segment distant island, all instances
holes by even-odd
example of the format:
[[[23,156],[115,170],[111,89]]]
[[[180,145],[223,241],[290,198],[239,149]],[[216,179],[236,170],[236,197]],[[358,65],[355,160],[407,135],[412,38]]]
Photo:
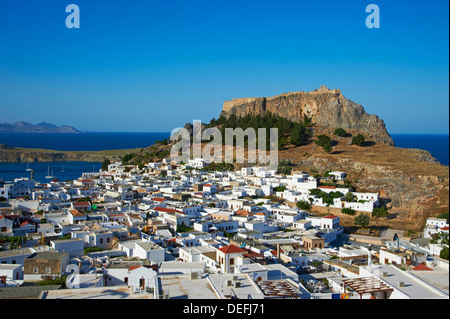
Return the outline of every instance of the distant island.
[[[73,127],[68,125],[58,126],[50,123],[42,122],[37,124],[33,124],[22,121],[19,121],[13,124],[7,123],[0,124],[0,133],[80,133],[80,131]]]

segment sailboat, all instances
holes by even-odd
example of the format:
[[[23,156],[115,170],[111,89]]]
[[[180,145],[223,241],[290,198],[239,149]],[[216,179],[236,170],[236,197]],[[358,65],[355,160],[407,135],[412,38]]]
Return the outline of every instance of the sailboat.
[[[31,168],[29,166],[29,161],[27,165],[26,171],[31,171]]]
[[[64,170],[64,166],[63,164],[61,171],[62,172],[66,172],[65,168]]]
[[[50,171],[48,166],[48,169],[47,176],[45,176],[45,178],[50,179],[54,177],[53,174],[53,169],[52,171],[52,175],[50,175]]]

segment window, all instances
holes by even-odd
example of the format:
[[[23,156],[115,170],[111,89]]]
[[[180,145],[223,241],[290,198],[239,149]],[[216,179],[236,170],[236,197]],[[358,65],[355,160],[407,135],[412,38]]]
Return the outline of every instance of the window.
[[[100,238],[100,244],[103,244],[103,238]]]
[[[107,239],[107,243],[109,243],[111,238],[108,237]]]
[[[47,265],[46,269],[46,273],[52,273],[52,271],[51,267],[48,267]]]
[[[39,268],[35,266],[34,268],[33,266],[33,273],[39,273]]]
[[[230,265],[234,265],[234,258],[230,258]]]

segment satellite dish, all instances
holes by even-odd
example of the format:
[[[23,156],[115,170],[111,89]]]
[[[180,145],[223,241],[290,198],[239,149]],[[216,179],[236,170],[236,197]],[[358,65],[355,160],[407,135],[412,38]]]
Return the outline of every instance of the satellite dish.
[[[61,195],[61,199],[65,201],[67,201],[71,199],[71,196],[68,194],[64,193]]]

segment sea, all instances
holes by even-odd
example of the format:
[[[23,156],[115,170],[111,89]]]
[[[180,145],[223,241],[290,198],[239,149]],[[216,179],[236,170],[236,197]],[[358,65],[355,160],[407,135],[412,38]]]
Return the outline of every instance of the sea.
[[[97,151],[104,150],[125,149],[144,148],[166,138],[170,138],[170,132],[146,132],[142,133],[128,132],[88,132],[84,133],[73,134],[35,133],[0,133],[0,144],[5,144],[13,147],[36,148],[49,149],[63,151]],[[101,167],[101,163],[93,162],[72,162],[8,163],[0,163],[0,178],[8,182],[20,177],[31,178],[31,171],[26,171],[29,168],[33,169],[34,179],[40,182],[47,182],[56,177],[59,181],[73,180],[79,178],[83,172],[98,172]],[[54,178],[45,178],[50,175]]]
[[[145,148],[151,145],[156,141],[171,137],[169,132],[151,132],[139,133],[109,132],[86,132],[88,133],[70,134],[21,133],[0,133],[0,144],[5,144],[12,147],[39,148],[66,151],[93,151],[119,149]],[[0,179],[7,181],[22,177],[30,177],[30,173],[27,168],[33,169],[35,180],[42,182],[49,181],[49,175],[62,181],[78,179],[83,172],[97,172],[101,167],[101,163],[83,162],[44,162],[42,163],[0,163]],[[391,134],[397,147],[425,149],[442,164],[449,166],[449,134]]]

